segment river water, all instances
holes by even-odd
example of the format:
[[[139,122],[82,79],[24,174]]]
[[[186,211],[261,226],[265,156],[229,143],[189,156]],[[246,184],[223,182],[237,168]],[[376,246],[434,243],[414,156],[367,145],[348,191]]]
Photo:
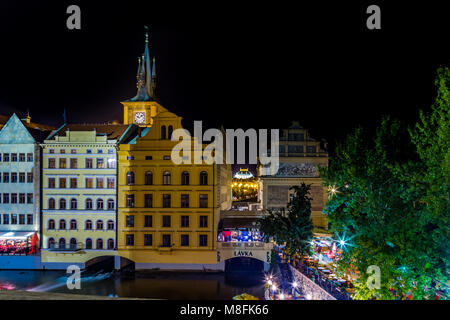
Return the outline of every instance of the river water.
[[[137,272],[133,274],[119,276],[108,273],[83,273],[80,289],[69,290],[66,285],[68,275],[63,271],[34,271],[0,270],[0,288],[37,291],[42,292],[55,292],[105,296],[114,295],[121,297],[152,298],[161,299],[212,300],[230,299],[234,296],[245,292],[261,299],[264,295],[264,274],[251,272],[233,273],[175,272]]]

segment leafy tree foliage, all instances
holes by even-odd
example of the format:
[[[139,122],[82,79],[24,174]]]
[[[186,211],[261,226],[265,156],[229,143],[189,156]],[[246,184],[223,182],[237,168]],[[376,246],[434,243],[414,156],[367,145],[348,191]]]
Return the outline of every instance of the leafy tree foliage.
[[[449,183],[449,127],[450,97],[449,91],[450,73],[448,69],[439,69],[437,82],[438,95],[430,116],[421,112],[421,120],[414,129],[410,130],[400,122],[385,118],[378,128],[374,139],[369,139],[366,131],[358,129],[336,148],[336,158],[331,159],[329,167],[319,169],[325,184],[330,186],[330,198],[324,211],[331,223],[331,230],[339,238],[345,241],[343,258],[339,262],[339,268],[341,272],[350,270],[359,272],[359,278],[356,284],[355,298],[364,299],[376,298],[383,299],[403,298],[407,296],[414,299],[433,298],[435,289],[446,281],[448,249]],[[371,265],[379,266],[381,273],[380,288],[373,287],[366,270]]]
[[[311,241],[313,237],[313,225],[311,219],[311,199],[309,196],[310,186],[303,183],[303,185],[291,187],[295,193],[293,198],[289,203],[287,207],[287,212],[283,210],[276,211],[268,210],[266,216],[258,221],[259,227],[266,239],[273,238],[276,243],[281,244],[285,244],[285,252],[292,257],[295,253],[306,254],[311,254]]]

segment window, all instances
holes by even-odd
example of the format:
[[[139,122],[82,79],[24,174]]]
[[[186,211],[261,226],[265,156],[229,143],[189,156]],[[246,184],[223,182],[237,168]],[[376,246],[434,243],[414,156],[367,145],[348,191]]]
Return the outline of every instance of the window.
[[[145,185],[152,185],[153,183],[153,173],[149,171],[148,170],[145,174]]]
[[[145,160],[152,160],[152,156],[145,156]]]
[[[144,218],[144,227],[152,227],[152,216],[150,215],[145,215]]]
[[[315,153],[316,151],[316,146],[307,146],[306,149],[307,149],[307,153]]]
[[[163,208],[170,208],[171,206],[171,195],[169,194],[163,194]]]
[[[114,230],[114,221],[112,220],[108,220],[107,223],[107,230]]]
[[[33,154],[31,153],[27,153],[27,162],[33,162]]]
[[[202,228],[204,228],[208,227],[208,217],[206,216],[200,216],[200,225],[198,225]]]
[[[66,228],[66,221],[63,219],[62,218],[59,222],[59,229],[61,230],[65,230]]]
[[[162,217],[163,219],[162,227],[170,227],[171,225],[171,216],[165,215]]]
[[[19,183],[25,183],[25,174],[24,172],[20,172],[19,175]]]
[[[189,235],[181,235],[181,246],[189,246]]]
[[[285,152],[285,146],[284,145],[280,145],[279,148],[279,153],[283,155]]]
[[[172,158],[168,155],[164,155],[163,158],[163,160],[169,160]]]
[[[288,153],[292,154],[299,153],[303,153],[303,146],[295,146],[292,145],[288,146]]]
[[[11,162],[17,162],[17,153],[11,153]]]
[[[101,189],[105,188],[104,187],[104,183],[103,185],[104,179],[102,178],[97,178],[96,181],[96,188]]]
[[[208,206],[208,195],[206,194],[200,194],[199,197],[199,207],[202,208],[207,208]]]
[[[85,188],[93,188],[93,178],[86,178],[85,181]]]
[[[48,201],[48,209],[52,210],[56,209],[56,202],[54,198],[50,198]]]
[[[27,183],[33,183],[33,172],[28,172],[27,175]]]
[[[32,225],[33,223],[33,215],[31,214],[27,214],[27,223],[28,225]]]
[[[53,238],[49,238],[48,241],[48,248],[54,248],[55,246],[55,239]]]
[[[59,178],[59,188],[66,188],[66,178]]]
[[[24,225],[25,223],[25,215],[23,214],[19,214],[19,223],[20,225]]]
[[[86,249],[92,249],[92,239],[88,238],[87,237],[85,244]]]
[[[114,188],[115,188],[115,179],[113,178],[107,178],[107,188],[111,189]]]
[[[116,167],[116,160],[112,158],[107,158],[107,168],[111,169]]]
[[[107,204],[107,205],[108,210],[114,210],[115,206],[114,204],[114,200],[112,199],[108,199]]]
[[[126,227],[134,227],[134,216],[132,215],[127,215],[126,218]]]
[[[75,238],[71,238],[69,242],[69,245],[70,249],[76,249],[77,247],[77,242]]]
[[[166,171],[163,174],[163,184],[166,185],[170,185],[171,183],[171,176],[170,172]]]
[[[3,214],[3,224],[7,225],[8,223],[9,225],[9,214]]]
[[[59,168],[64,169],[66,168],[67,163],[66,158],[60,158],[59,161]]]
[[[56,159],[54,158],[49,158],[48,161],[48,168],[52,169],[56,168]]]
[[[11,193],[11,202],[12,204],[17,203],[17,193]]]
[[[63,154],[65,154],[65,152],[66,154],[65,149],[60,149],[60,153]]]
[[[86,153],[88,154],[92,154],[92,150],[90,149],[86,149]]]
[[[86,220],[85,223],[85,229],[88,230],[92,230],[92,221],[90,220]]]
[[[48,178],[48,188],[55,188],[56,186],[56,178]]]
[[[189,227],[189,216],[181,216],[181,227]]]
[[[75,158],[70,158],[70,168],[72,169],[76,169],[77,167],[77,159]]]
[[[19,153],[19,162],[25,162],[25,153]]]
[[[162,235],[162,237],[163,242],[162,245],[164,247],[171,247],[171,235],[166,234]]]
[[[11,172],[11,183],[17,183],[17,173],[13,172],[12,174]]]
[[[102,158],[97,158],[96,160],[97,168],[104,168],[104,159]]]
[[[144,245],[147,246],[152,246],[152,234],[144,234]]]
[[[66,200],[63,198],[59,200],[59,209],[62,210],[66,209]]]
[[[90,169],[94,168],[93,167],[93,159],[91,158],[86,158],[85,161],[85,168]]]
[[[9,173],[5,172],[3,174],[3,182],[5,183],[9,183]]]
[[[48,229],[50,230],[54,230],[55,228],[55,221],[53,219],[49,219],[51,220],[48,220]]]
[[[100,238],[96,240],[96,249],[101,250],[103,250],[103,239]]]
[[[97,199],[97,210],[103,210],[104,208],[104,203],[103,199]]]
[[[189,206],[189,194],[182,194],[181,197],[181,208],[188,208]]]
[[[184,171],[181,176],[181,184],[184,185],[189,185],[189,173],[186,171]]]
[[[207,246],[207,235],[200,235],[199,238],[199,246]]]
[[[127,184],[128,185],[134,185],[135,181],[135,176],[133,171],[129,171],[127,174],[126,178]]]
[[[8,193],[4,193],[3,196],[3,202],[4,204],[8,204],[9,202],[9,195]]]
[[[3,162],[9,162],[10,160],[9,153],[4,153],[3,156]]]
[[[109,240],[108,238],[107,245],[107,249],[109,250],[113,250],[114,248],[114,240],[110,238]]]
[[[24,204],[25,202],[25,193],[20,193],[19,196],[19,202],[20,204]]]
[[[59,248],[61,249],[65,249],[66,247],[66,243],[65,238],[60,238],[59,241]]]
[[[144,197],[144,206],[147,208],[152,208],[153,206],[153,195],[151,194],[145,194]]]
[[[127,156],[127,160],[134,160],[134,156]]]
[[[49,153],[52,154],[56,153],[55,152],[55,150],[53,149],[49,149]]]
[[[15,225],[16,223],[17,225],[17,214],[11,214],[11,224]]]
[[[168,139],[171,139],[172,138],[173,126],[171,125],[169,125],[168,130]]]
[[[133,246],[134,244],[134,235],[132,234],[127,234],[126,237],[126,245],[129,246]]]
[[[70,188],[72,189],[76,189],[77,187],[77,178],[70,178]]]
[[[126,197],[126,204],[127,208],[133,208],[134,206],[134,194],[128,194]]]
[[[101,149],[97,149],[97,153],[99,154],[103,154],[103,150]]]
[[[33,193],[27,193],[27,204],[32,204],[33,202]]]
[[[162,140],[166,139],[166,126],[162,125],[164,126],[161,126],[161,139],[164,139]]]
[[[113,154],[114,153],[114,149],[108,149],[108,154]]]
[[[96,223],[96,229],[99,230],[103,230],[103,221],[101,220],[97,220]]]
[[[86,198],[85,205],[85,209],[92,209],[93,207],[93,203],[92,199],[88,198],[87,200]]]
[[[200,174],[200,185],[207,185],[208,183],[208,175],[206,171],[202,171]]]
[[[71,210],[77,209],[77,199],[73,198],[70,200],[70,209],[73,209]]]
[[[71,149],[71,154],[76,154],[76,152],[77,154],[76,149]]]
[[[77,223],[75,219],[71,219],[73,220],[70,220],[70,230],[76,230],[77,228]]]

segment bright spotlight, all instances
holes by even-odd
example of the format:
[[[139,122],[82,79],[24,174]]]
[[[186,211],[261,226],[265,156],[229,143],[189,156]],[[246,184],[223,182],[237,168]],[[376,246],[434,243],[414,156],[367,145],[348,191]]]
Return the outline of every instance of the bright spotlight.
[[[292,285],[295,289],[296,288],[298,284],[295,282],[293,282]]]

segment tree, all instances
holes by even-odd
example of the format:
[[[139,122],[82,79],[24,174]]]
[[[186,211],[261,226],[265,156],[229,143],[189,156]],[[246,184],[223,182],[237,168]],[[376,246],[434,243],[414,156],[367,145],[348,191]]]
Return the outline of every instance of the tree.
[[[433,284],[437,281],[445,283],[446,261],[448,254],[448,184],[449,102],[449,73],[447,69],[438,71],[438,97],[430,116],[421,115],[421,123],[416,126],[415,130],[410,130],[401,122],[385,118],[378,128],[374,139],[370,139],[367,132],[359,128],[336,148],[336,157],[331,159],[329,167],[319,169],[324,183],[330,187],[330,198],[324,211],[331,223],[331,230],[338,239],[343,239],[343,257],[338,263],[340,272],[351,270],[360,272],[354,297],[358,299],[369,299],[373,297],[384,299],[402,298],[409,295],[414,299],[433,298],[436,288]],[[367,281],[370,275],[365,272],[370,265],[380,266],[381,276],[381,288],[374,288]]]
[[[287,207],[288,211],[282,210],[275,211],[271,210],[267,210],[267,215],[259,220],[259,227],[264,235],[266,242],[269,238],[273,238],[276,243],[281,244],[285,244],[285,252],[292,257],[296,252],[302,255],[307,254],[311,254],[311,241],[313,237],[313,226],[311,218],[311,199],[309,195],[310,186],[303,183],[301,186],[296,186],[289,188],[295,191],[293,199],[289,203]]]

